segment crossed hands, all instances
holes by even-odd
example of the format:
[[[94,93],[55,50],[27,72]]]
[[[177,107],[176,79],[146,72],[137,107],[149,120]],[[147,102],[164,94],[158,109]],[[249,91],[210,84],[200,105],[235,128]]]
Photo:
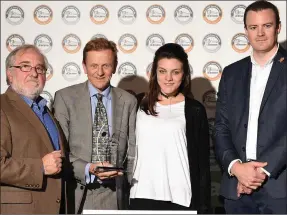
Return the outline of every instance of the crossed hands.
[[[251,194],[253,190],[255,190],[259,187],[261,187],[264,182],[266,178],[266,174],[263,172],[261,168],[265,167],[267,164],[267,162],[259,162],[251,161],[253,162],[243,163],[237,162],[233,165],[231,169],[231,173],[236,176],[238,180],[237,191],[237,195],[239,198],[241,194]]]
[[[96,170],[97,167],[105,166],[110,167],[114,166],[108,162],[96,162],[98,163],[94,163],[90,165],[89,171],[90,173],[95,175],[101,180],[113,178],[117,176],[119,176],[123,175],[123,172],[119,171],[105,171],[101,172]]]

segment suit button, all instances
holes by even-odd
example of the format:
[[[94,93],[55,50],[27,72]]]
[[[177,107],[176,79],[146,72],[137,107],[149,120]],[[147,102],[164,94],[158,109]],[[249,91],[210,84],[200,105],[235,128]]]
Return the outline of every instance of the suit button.
[[[84,186],[80,186],[80,189],[83,190],[84,188]]]
[[[58,203],[62,202],[61,201],[59,198],[55,201]]]
[[[247,124],[244,124],[244,128],[247,128]]]
[[[247,151],[246,150],[245,146],[243,146],[242,149],[243,152]]]
[[[36,187],[39,188],[39,184],[37,184]]]
[[[29,187],[28,183],[27,185],[26,183],[25,187]]]

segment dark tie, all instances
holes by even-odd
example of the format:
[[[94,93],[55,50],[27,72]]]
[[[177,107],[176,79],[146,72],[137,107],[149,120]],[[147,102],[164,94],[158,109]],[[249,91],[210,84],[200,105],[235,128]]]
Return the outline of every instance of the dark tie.
[[[95,111],[93,126],[93,133],[92,138],[93,136],[92,149],[92,163],[108,161],[109,162],[110,158],[109,160],[110,153],[108,150],[109,130],[107,114],[105,107],[103,104],[102,99],[103,95],[101,94],[97,94],[98,103],[96,108]]]

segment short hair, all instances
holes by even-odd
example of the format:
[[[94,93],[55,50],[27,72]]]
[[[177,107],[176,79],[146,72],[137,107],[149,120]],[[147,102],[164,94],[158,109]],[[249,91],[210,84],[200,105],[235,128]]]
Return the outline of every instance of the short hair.
[[[34,45],[29,44],[25,44],[23,45],[18,47],[11,51],[7,57],[5,62],[6,70],[7,72],[14,64],[15,60],[15,56],[19,53],[21,52],[24,53],[28,50],[31,49],[38,53],[44,59],[44,63],[45,69],[47,69],[49,64],[48,65],[48,61],[46,57],[39,49],[39,48]],[[7,85],[10,85],[10,82],[7,75],[6,77],[6,81]]]
[[[281,22],[280,20],[278,8],[273,4],[265,0],[257,0],[251,4],[245,9],[244,18],[244,28],[247,28],[246,23],[247,12],[252,11],[256,12],[268,9],[270,9],[274,12],[276,21],[276,27],[278,30],[279,25]]]
[[[157,69],[159,60],[166,58],[169,59],[176,59],[180,61],[183,65],[183,75],[182,82],[179,87],[178,92],[183,94],[185,96],[191,96],[191,73],[188,60],[188,56],[184,50],[179,44],[173,43],[167,43],[159,48],[156,52],[153,60],[149,83],[149,90],[146,95],[141,104],[140,103],[140,108],[147,114],[151,115],[156,116],[157,114],[155,110],[155,105],[158,100],[158,96],[160,92],[160,87],[157,80]]]
[[[118,62],[117,54],[118,50],[115,43],[104,38],[97,38],[89,41],[85,46],[83,50],[83,63],[86,64],[87,53],[91,51],[112,50],[110,51],[112,51],[114,55],[114,59],[115,69],[116,69]]]

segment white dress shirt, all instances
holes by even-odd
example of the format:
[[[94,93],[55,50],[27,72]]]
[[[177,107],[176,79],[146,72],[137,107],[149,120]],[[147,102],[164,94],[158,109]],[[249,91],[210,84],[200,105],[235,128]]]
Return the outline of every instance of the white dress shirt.
[[[279,45],[277,50],[273,56],[261,67],[255,60],[252,52],[251,56],[252,68],[252,72],[250,86],[249,110],[248,125],[247,131],[246,148],[246,160],[257,160],[257,144],[258,122],[260,108],[265,90],[267,83],[271,70],[273,63],[274,58],[278,51]],[[231,162],[228,169],[229,175],[232,165],[237,161],[242,161],[237,159]],[[261,168],[269,177],[270,173],[263,168]]]

